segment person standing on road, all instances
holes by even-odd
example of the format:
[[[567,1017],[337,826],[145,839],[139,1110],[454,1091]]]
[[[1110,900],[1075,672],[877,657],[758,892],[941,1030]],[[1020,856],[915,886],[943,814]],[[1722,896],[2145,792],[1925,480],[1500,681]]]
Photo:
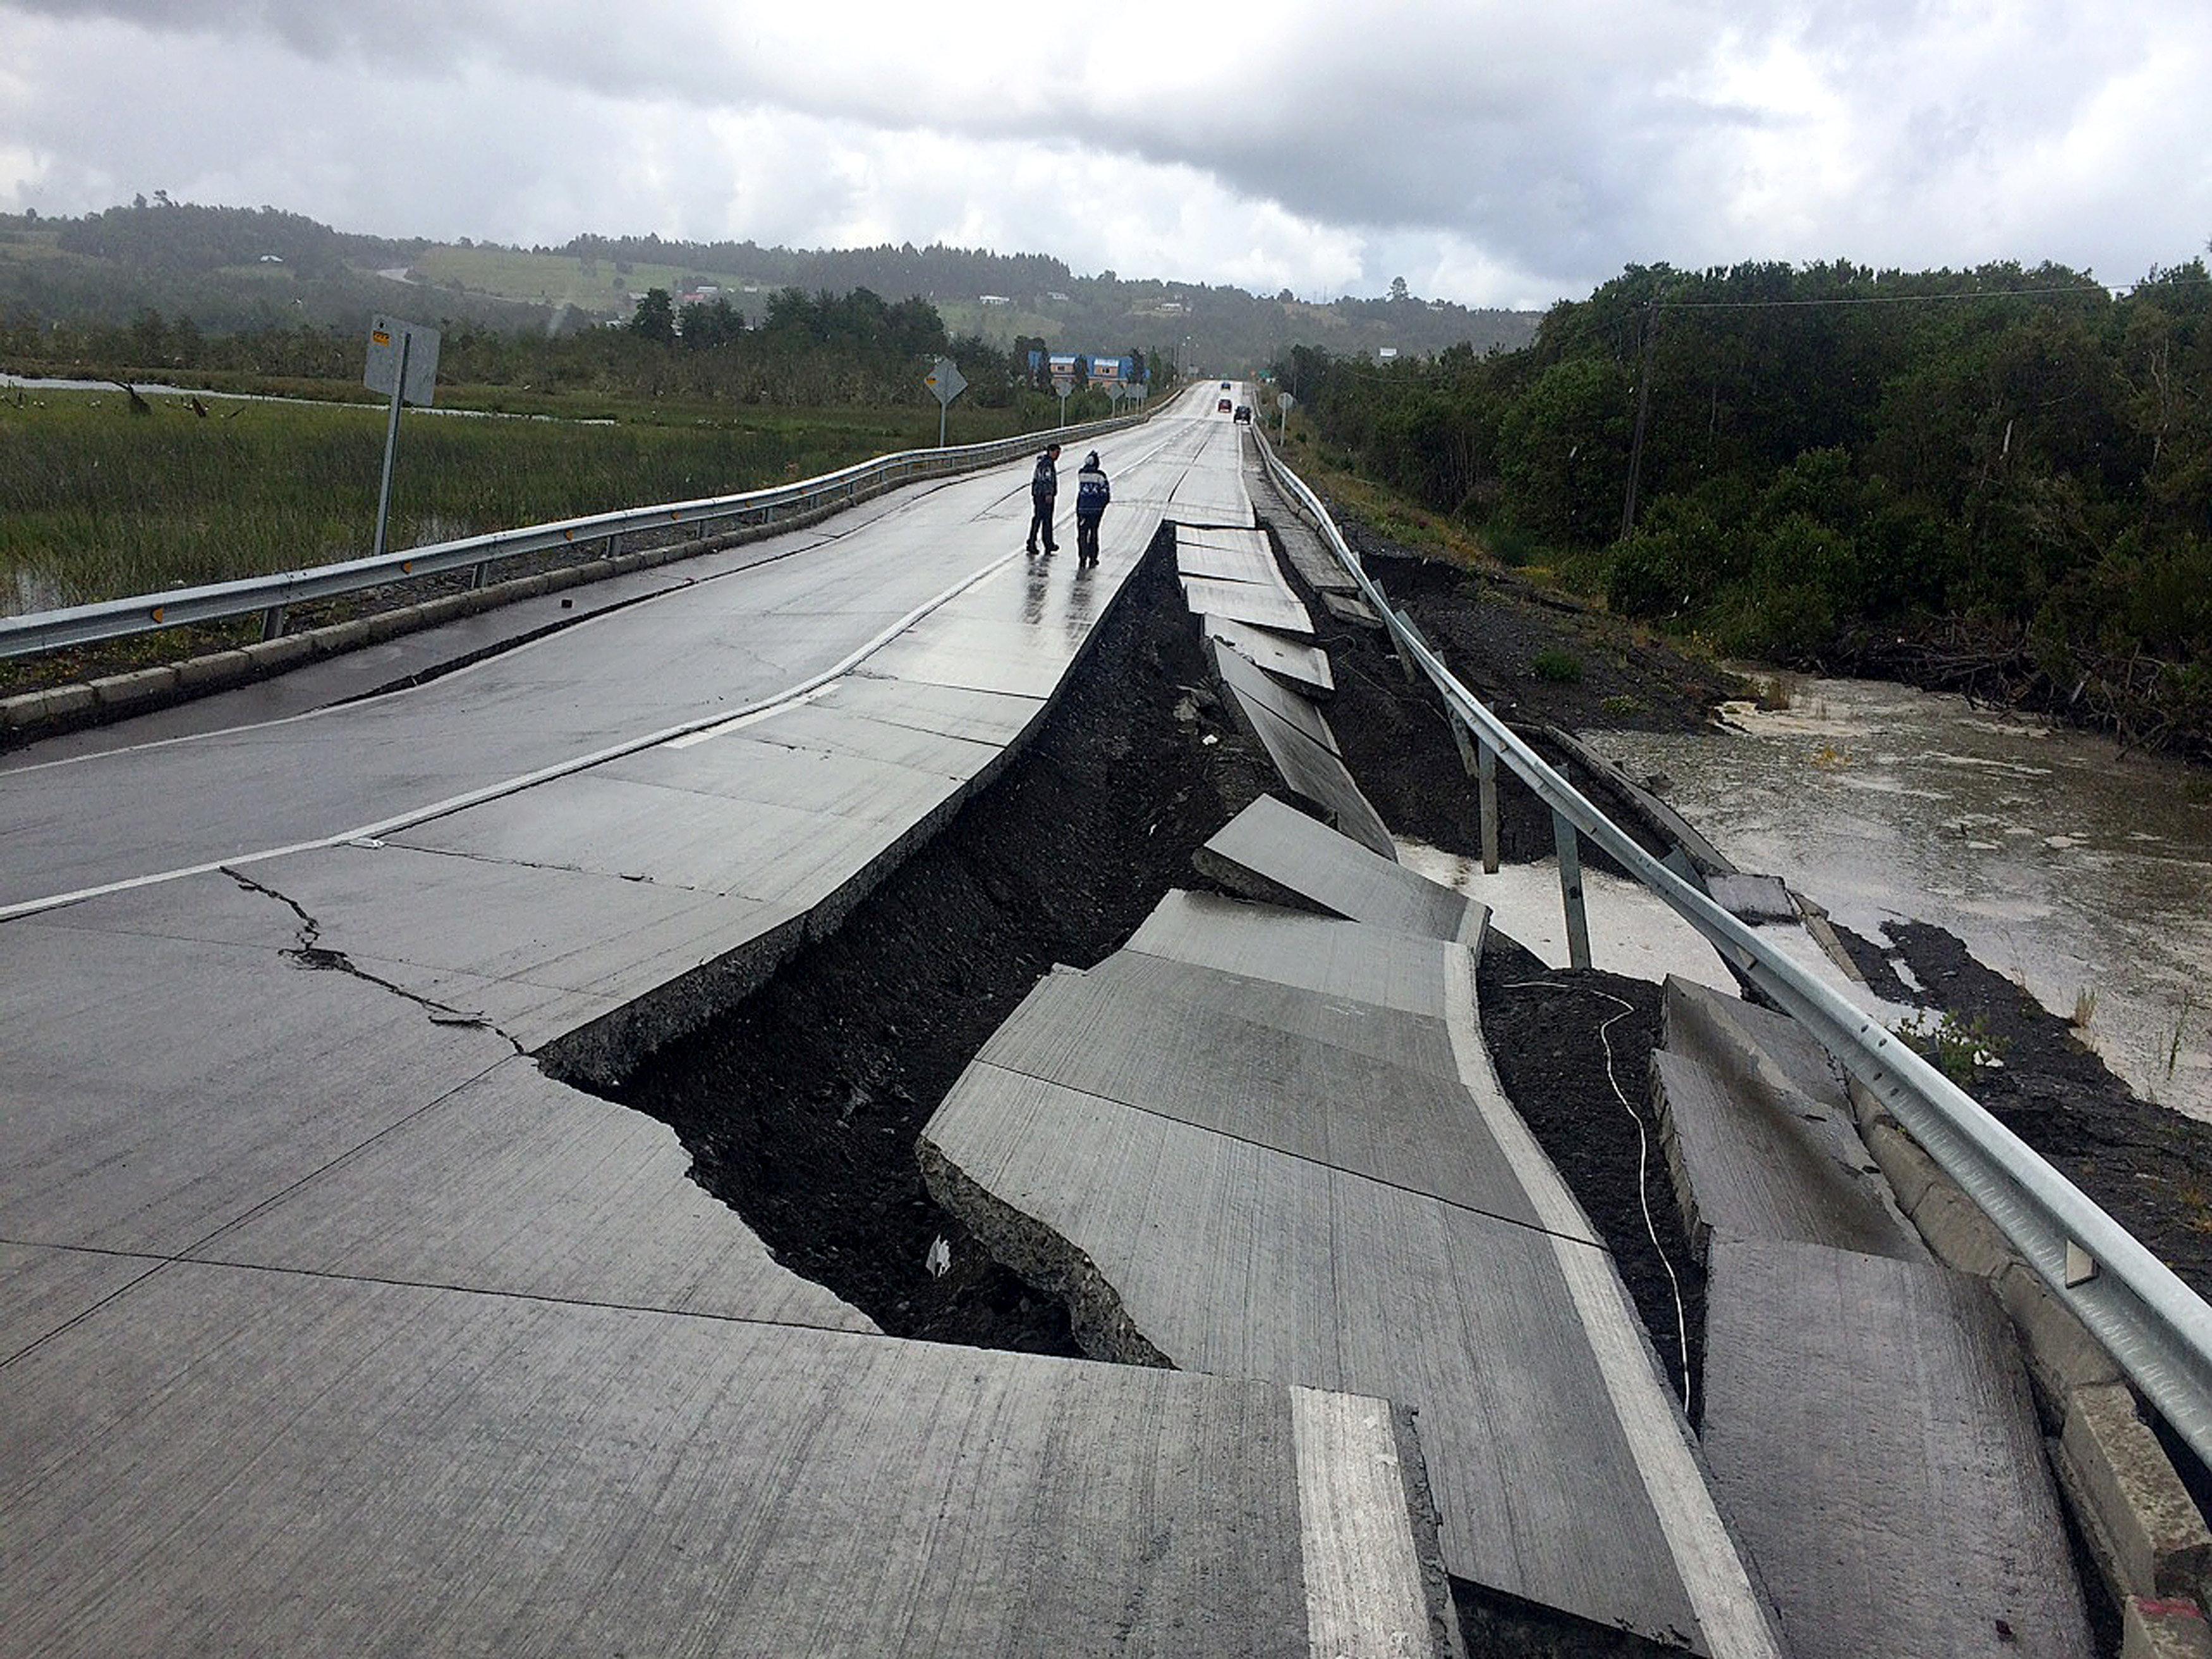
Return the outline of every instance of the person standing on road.
[[[1099,532],[1103,514],[1110,500],[1110,485],[1097,451],[1089,453],[1078,475],[1076,512],[1079,567],[1097,565],[1099,556]]]
[[[1041,532],[1043,552],[1048,554],[1058,550],[1054,536],[1053,521],[1057,493],[1056,460],[1062,447],[1054,441],[1037,458],[1031,479],[1033,513],[1027,539],[1027,553],[1033,556],[1038,554]]]

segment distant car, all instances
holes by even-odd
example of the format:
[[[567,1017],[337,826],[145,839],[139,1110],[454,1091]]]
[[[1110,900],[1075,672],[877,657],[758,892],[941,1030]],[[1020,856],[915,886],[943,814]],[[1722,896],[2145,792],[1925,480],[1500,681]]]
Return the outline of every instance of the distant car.
[[[1231,412],[1232,404],[1231,399],[1225,398],[1219,400],[1217,408],[1217,412],[1224,413]]]
[[[1227,391],[1232,389],[1232,382],[1224,379],[1219,383],[1221,390]]]
[[[1252,419],[1252,410],[1249,405],[1239,404],[1234,410],[1233,420],[1238,422],[1249,423]]]

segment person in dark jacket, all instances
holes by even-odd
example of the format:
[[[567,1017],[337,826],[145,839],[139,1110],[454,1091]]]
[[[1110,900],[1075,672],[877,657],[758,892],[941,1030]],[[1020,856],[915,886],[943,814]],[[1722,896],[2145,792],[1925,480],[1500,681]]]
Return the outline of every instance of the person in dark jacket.
[[[1076,509],[1079,566],[1097,565],[1099,556],[1099,530],[1103,514],[1111,498],[1110,485],[1097,451],[1090,453],[1079,472]]]
[[[1061,447],[1057,442],[1049,444],[1036,459],[1031,483],[1033,513],[1027,539],[1027,554],[1035,556],[1038,552],[1041,532],[1043,552],[1048,554],[1058,550],[1054,536],[1053,520],[1057,493],[1056,460]]]

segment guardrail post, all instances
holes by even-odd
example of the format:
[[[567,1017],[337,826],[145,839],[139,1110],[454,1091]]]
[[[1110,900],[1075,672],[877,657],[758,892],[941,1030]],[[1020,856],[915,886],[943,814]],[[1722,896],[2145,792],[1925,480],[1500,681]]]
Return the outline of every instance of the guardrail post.
[[[1391,629],[1390,633],[1391,640],[1406,680],[1410,684],[1418,683],[1419,676],[1416,664],[1403,640],[1396,629]],[[1397,620],[1403,625],[1411,626],[1401,612],[1397,614]]]
[[[617,532],[608,534],[603,556],[611,560],[617,556],[620,550],[621,532]]]
[[[281,637],[285,628],[286,607],[281,604],[264,608],[261,617],[261,639],[265,641]]]
[[[486,584],[488,577],[489,561],[480,561],[471,567],[471,578],[469,586],[471,590],[482,589]]]
[[[1477,770],[1481,857],[1484,874],[1497,875],[1500,869],[1499,822],[1496,751],[1486,743],[1479,744]]]
[[[1579,859],[1578,834],[1573,824],[1555,809],[1553,817],[1571,964],[1573,969],[1588,969],[1592,965]]]

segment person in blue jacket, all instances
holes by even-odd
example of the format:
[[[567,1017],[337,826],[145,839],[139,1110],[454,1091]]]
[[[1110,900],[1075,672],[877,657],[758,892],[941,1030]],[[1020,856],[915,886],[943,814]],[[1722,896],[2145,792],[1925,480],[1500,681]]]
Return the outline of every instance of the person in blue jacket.
[[[1027,539],[1027,553],[1034,557],[1039,551],[1038,541],[1042,532],[1043,552],[1048,554],[1058,550],[1054,536],[1053,520],[1057,493],[1056,460],[1062,447],[1054,441],[1036,459],[1031,482],[1033,512]]]
[[[1099,530],[1103,514],[1111,498],[1110,485],[1097,451],[1091,452],[1079,472],[1076,506],[1079,566],[1097,565],[1099,556]]]

